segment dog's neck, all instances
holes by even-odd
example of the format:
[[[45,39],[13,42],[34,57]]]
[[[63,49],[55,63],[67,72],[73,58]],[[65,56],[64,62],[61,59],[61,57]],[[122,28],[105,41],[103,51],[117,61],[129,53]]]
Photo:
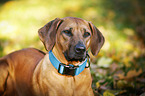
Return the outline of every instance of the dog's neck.
[[[58,73],[62,74],[63,75],[69,75],[74,76],[78,75],[86,68],[87,68],[89,67],[85,65],[87,65],[87,61],[88,61],[86,57],[85,61],[83,61],[80,65],[76,66],[74,66],[74,65],[70,63],[69,65],[64,64],[58,60],[54,54],[53,53],[51,49],[49,52],[49,59],[51,63],[58,71]]]
[[[62,51],[55,46],[54,46],[52,50],[53,53],[58,60],[63,63],[67,65],[72,64],[76,66],[80,64],[82,62],[76,61],[67,61]]]

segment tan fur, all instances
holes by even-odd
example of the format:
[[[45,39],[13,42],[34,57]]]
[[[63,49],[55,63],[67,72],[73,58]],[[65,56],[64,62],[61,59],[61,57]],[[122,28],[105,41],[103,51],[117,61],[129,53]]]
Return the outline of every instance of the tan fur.
[[[49,56],[47,54],[42,61],[36,69],[34,73],[35,75],[33,77],[33,82],[35,93],[36,95],[41,96],[93,96],[93,92],[91,88],[91,81],[92,81],[89,68],[85,69],[80,75],[76,76],[68,76],[60,75],[57,71],[52,65],[49,60]],[[39,70],[44,70],[42,71],[37,71]],[[43,73],[47,73],[47,75],[45,74]],[[89,75],[86,75],[87,74]]]
[[[62,75],[59,73],[57,71],[54,67],[49,60],[49,53],[45,54],[45,53],[39,50],[31,48],[27,48],[29,49],[25,49],[14,52],[2,58],[0,58],[0,96],[93,96],[93,91],[91,87],[92,81],[90,70],[89,68],[85,68],[83,72],[76,76],[72,76]],[[67,53],[71,52],[70,45],[74,46],[80,41],[85,45],[87,50],[91,45],[91,50],[94,55],[97,55],[104,42],[104,39],[102,35],[96,28],[93,24],[84,20],[79,18],[68,17],[60,19],[58,18],[54,19],[56,20],[51,21],[39,30],[39,36],[45,47],[48,51],[52,50],[52,51],[58,60],[66,65],[70,63],[76,65],[78,65],[82,62],[78,61],[69,61],[65,58],[64,53],[66,50],[70,49]],[[72,34],[73,32],[73,37],[66,36],[66,35],[61,32],[64,30],[69,29],[73,27]],[[92,35],[84,39],[83,35],[86,31],[88,32]],[[97,41],[92,41],[95,40]]]

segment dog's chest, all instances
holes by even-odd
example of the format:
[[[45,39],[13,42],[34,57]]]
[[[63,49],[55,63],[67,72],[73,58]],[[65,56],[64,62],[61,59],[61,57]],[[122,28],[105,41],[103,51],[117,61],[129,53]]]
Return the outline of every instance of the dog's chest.
[[[83,93],[86,89],[87,91],[88,85],[89,87],[91,83],[87,83],[90,82],[91,82],[91,76],[89,75],[85,75],[87,74],[85,73],[90,71],[87,69],[84,70],[80,75],[76,76],[67,76],[59,74],[57,71],[49,61],[49,60],[44,58],[37,67],[35,71],[36,74],[38,74],[33,77],[33,79],[34,89],[35,93],[36,93],[42,96],[59,96],[60,93],[61,95],[62,96],[75,96],[75,95],[76,94],[76,96],[78,96],[76,93],[77,93],[81,94],[81,91],[83,95]]]
[[[90,86],[88,84],[86,87],[86,83],[87,84],[89,83],[85,80],[87,79],[85,78],[71,77],[59,75],[54,73],[52,73],[52,74],[49,78],[45,77],[43,77],[43,80],[41,82],[41,90],[45,91],[42,93],[46,93],[50,95],[48,96],[56,96],[53,94],[61,94],[63,96],[75,96],[74,94],[78,93],[77,92],[75,92],[79,90],[80,94],[86,90],[87,90],[87,86]]]

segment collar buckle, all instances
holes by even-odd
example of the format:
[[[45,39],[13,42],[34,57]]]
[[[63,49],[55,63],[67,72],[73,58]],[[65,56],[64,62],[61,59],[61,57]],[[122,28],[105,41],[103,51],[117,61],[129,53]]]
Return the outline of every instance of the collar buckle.
[[[63,75],[68,75],[75,76],[76,75],[76,71],[78,67],[79,66],[75,66],[71,64],[67,65],[66,65],[62,63],[59,64],[58,73],[59,73]]]

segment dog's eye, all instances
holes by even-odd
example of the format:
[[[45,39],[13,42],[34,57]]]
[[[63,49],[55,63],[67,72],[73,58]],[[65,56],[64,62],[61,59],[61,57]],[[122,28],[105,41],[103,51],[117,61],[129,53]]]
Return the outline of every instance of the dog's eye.
[[[91,35],[90,34],[89,32],[85,32],[84,35],[85,38]]]
[[[72,36],[72,34],[70,30],[64,30],[62,31],[65,35],[69,36]]]

